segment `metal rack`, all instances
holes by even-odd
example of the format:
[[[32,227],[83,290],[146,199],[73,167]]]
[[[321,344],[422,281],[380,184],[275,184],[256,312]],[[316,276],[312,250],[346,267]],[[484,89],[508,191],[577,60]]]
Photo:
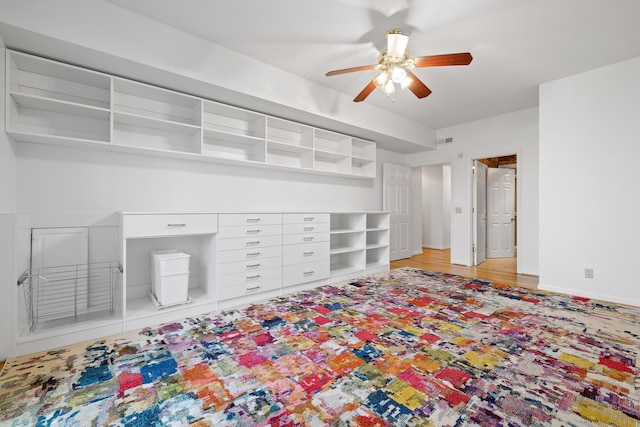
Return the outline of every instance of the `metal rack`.
[[[18,286],[22,286],[23,290],[28,321],[30,331],[74,324],[90,320],[109,318],[115,314],[117,302],[117,292],[123,270],[121,265],[116,261],[110,262],[49,267],[25,271],[18,280]]]

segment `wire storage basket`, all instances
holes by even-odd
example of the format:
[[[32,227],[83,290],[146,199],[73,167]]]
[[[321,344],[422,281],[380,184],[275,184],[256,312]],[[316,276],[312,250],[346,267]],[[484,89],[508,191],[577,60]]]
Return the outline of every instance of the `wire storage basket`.
[[[121,265],[117,262],[101,262],[103,263],[82,264],[65,266],[47,267],[25,271],[20,277],[17,284],[23,286],[23,290],[28,321],[30,331],[74,324],[85,321],[108,318],[114,315],[116,311],[118,286],[123,271]]]

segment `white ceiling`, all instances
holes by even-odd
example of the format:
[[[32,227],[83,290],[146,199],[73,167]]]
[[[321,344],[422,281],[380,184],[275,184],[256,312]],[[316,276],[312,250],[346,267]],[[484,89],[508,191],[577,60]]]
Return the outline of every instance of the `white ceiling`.
[[[323,75],[330,70],[377,63],[377,49],[385,47],[385,32],[392,28],[402,28],[410,37],[408,48],[413,56],[419,56],[469,51],[475,57],[469,66],[455,67],[421,68],[413,71],[434,93],[419,101],[410,91],[400,91],[390,98],[377,89],[364,102],[392,111],[436,129],[538,105],[538,84],[621,61],[640,55],[640,0],[269,0],[108,0],[112,3],[323,85],[354,97],[376,76],[374,70],[329,77]]]

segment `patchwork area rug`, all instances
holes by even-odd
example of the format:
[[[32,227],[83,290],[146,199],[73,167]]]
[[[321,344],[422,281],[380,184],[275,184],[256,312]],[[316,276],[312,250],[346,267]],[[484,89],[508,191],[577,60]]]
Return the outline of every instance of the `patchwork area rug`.
[[[388,426],[635,426],[640,424],[640,387],[638,357],[640,350],[640,309],[554,294],[514,288],[458,276],[406,268],[336,286],[327,286],[247,308],[198,318],[8,361],[0,380],[0,426]]]

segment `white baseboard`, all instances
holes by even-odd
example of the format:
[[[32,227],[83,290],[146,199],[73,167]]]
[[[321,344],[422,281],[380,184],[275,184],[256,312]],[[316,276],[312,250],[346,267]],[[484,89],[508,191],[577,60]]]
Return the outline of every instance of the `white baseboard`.
[[[538,290],[563,294],[571,296],[577,296],[584,297],[605,302],[609,302],[635,306],[640,306],[640,300],[631,298],[629,299],[612,296],[595,292],[588,292],[583,290],[545,285],[543,284],[538,284]]]

